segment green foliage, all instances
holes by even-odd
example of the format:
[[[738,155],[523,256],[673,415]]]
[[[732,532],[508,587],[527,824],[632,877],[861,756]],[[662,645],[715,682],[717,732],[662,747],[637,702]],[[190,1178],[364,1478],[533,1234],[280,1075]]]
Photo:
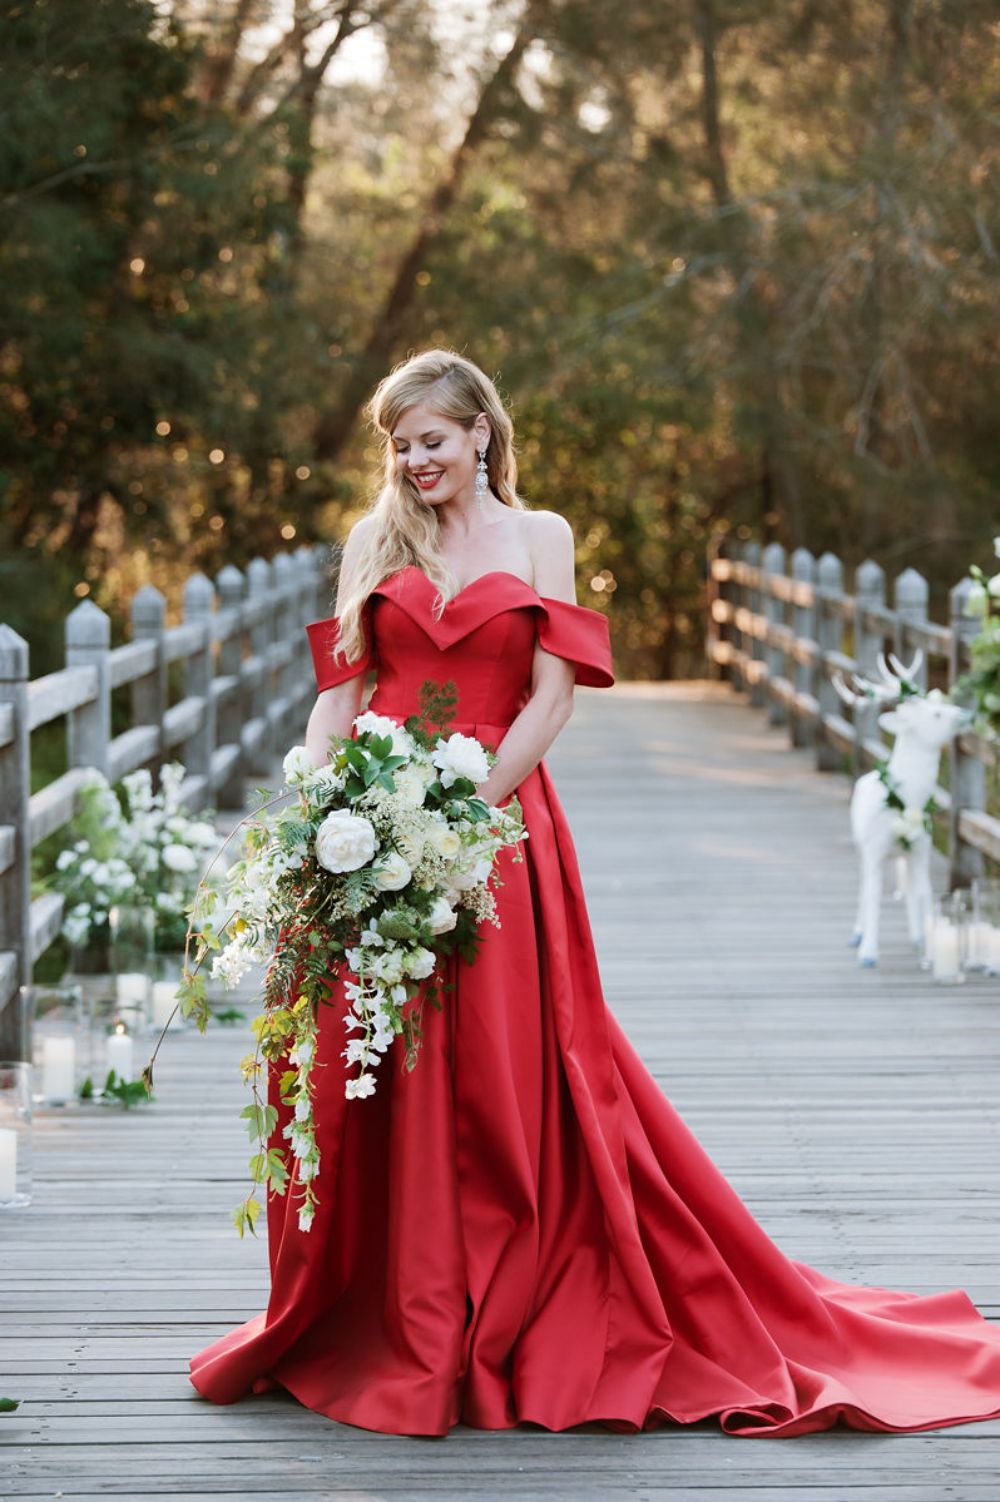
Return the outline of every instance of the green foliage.
[[[112,1068],[108,1073],[101,1091],[96,1091],[93,1081],[89,1076],[82,1082],[78,1093],[81,1101],[116,1104],[128,1109],[148,1101],[152,1097],[151,1087],[148,1086],[144,1075],[139,1081],[127,1081],[118,1076]]]

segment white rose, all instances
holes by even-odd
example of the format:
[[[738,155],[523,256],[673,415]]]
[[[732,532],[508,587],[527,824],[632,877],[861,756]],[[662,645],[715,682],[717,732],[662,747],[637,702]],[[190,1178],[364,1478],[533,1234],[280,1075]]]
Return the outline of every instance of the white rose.
[[[457,778],[465,777],[477,784],[483,781],[489,772],[489,765],[485,750],[475,738],[455,732],[447,740],[439,737],[431,759],[440,770],[440,779],[444,787],[450,787]]]
[[[334,874],[354,870],[368,863],[373,857],[376,847],[375,831],[369,820],[340,808],[329,813],[320,826],[315,839],[316,858],[321,866]]]
[[[456,832],[445,823],[434,825],[429,834],[430,842],[439,854],[446,859],[454,859],[459,853],[461,849],[461,842]]]
[[[371,732],[381,736],[389,736],[392,741],[392,754],[410,757],[415,752],[415,744],[409,733],[390,718],[371,711],[367,711],[355,718],[354,724],[359,734]]]
[[[446,932],[454,928],[457,921],[457,915],[445,897],[438,896],[432,905],[428,918],[431,931],[435,934]]]
[[[186,846],[178,844],[171,844],[164,847],[162,854],[163,861],[168,869],[180,873],[191,873],[195,868],[197,863],[194,853]]]
[[[396,851],[390,851],[378,864],[374,869],[375,882],[380,891],[397,891],[406,886],[412,875],[411,869],[404,858]]]
[[[412,979],[417,980],[429,977],[434,969],[436,958],[432,951],[422,947],[408,951],[404,964],[405,971]]]
[[[299,782],[316,770],[312,757],[305,745],[296,745],[289,750],[283,760],[283,768],[284,780],[287,785]]]

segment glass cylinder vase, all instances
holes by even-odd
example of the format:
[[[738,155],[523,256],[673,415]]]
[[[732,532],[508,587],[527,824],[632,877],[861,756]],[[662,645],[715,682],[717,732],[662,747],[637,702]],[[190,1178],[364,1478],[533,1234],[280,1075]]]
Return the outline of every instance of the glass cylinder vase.
[[[972,911],[970,923],[967,967],[994,975],[1000,974],[1000,879],[979,877],[972,881]]]
[[[30,1204],[32,1196],[32,1130],[31,1065],[26,1061],[0,1061],[0,1212]]]
[[[928,958],[932,979],[939,984],[958,985],[965,980],[969,910],[967,894],[956,891],[935,899],[928,935]]]
[[[150,1025],[155,924],[155,912],[149,905],[117,904],[110,909],[111,952],[116,1001],[120,1015],[130,1033],[139,1034]]]
[[[20,987],[22,1024],[33,1069],[32,1082],[32,1098],[35,1105],[62,1106],[77,1102],[80,1085],[90,1070],[90,1033],[84,989],[80,983],[69,982],[50,985],[35,984]]]
[[[152,988],[151,1013],[153,1030],[158,1033],[169,1022],[171,1030],[183,1030],[188,1025],[179,1007],[177,994],[181,984],[184,965],[184,951],[157,952],[154,957],[154,972]]]

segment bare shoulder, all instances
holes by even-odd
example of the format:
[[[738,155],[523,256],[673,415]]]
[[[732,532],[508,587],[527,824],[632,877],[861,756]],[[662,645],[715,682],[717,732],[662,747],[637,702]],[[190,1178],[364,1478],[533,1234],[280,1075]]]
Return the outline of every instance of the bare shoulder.
[[[576,603],[575,566],[575,541],[572,526],[562,514],[549,510],[535,510],[525,513],[525,538],[532,557],[534,576],[534,588],[540,596]]]

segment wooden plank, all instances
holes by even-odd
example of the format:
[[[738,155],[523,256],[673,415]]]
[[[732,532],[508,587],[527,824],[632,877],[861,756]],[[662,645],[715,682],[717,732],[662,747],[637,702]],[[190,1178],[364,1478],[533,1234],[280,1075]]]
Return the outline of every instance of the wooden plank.
[[[620,685],[609,692],[581,691],[573,719],[546,760],[573,829],[607,1001],[676,1108],[780,1248],[837,1278],[924,1293],[963,1287],[987,1315],[1000,1316],[1000,1101],[996,1087],[1000,985],[979,977],[958,988],[937,987],[912,959],[900,906],[886,900],[882,963],[862,973],[848,944],[856,877],[847,824],[848,780],[816,775],[810,757],[719,685]],[[171,1035],[162,1054],[155,1102],[133,1113],[94,1107],[41,1111],[36,1118],[36,1199],[28,1211],[0,1216],[5,1285],[0,1311],[0,1364],[22,1407],[4,1423],[5,1497],[211,1497],[276,1493],[282,1497],[531,1498],[768,1499],[844,1502],[855,1492],[906,1502],[997,1502],[1000,1420],[897,1437],[834,1431],[778,1444],[736,1444],[713,1420],[622,1437],[592,1425],[554,1436],[531,1426],[493,1433],[458,1426],[442,1445],[338,1425],[275,1393],[222,1409],[199,1400],[186,1377],[189,1354],[265,1306],[266,1242],[236,1239],[227,1212],[244,1191],[246,1150],[238,1060],[249,1048],[246,1026]]]

